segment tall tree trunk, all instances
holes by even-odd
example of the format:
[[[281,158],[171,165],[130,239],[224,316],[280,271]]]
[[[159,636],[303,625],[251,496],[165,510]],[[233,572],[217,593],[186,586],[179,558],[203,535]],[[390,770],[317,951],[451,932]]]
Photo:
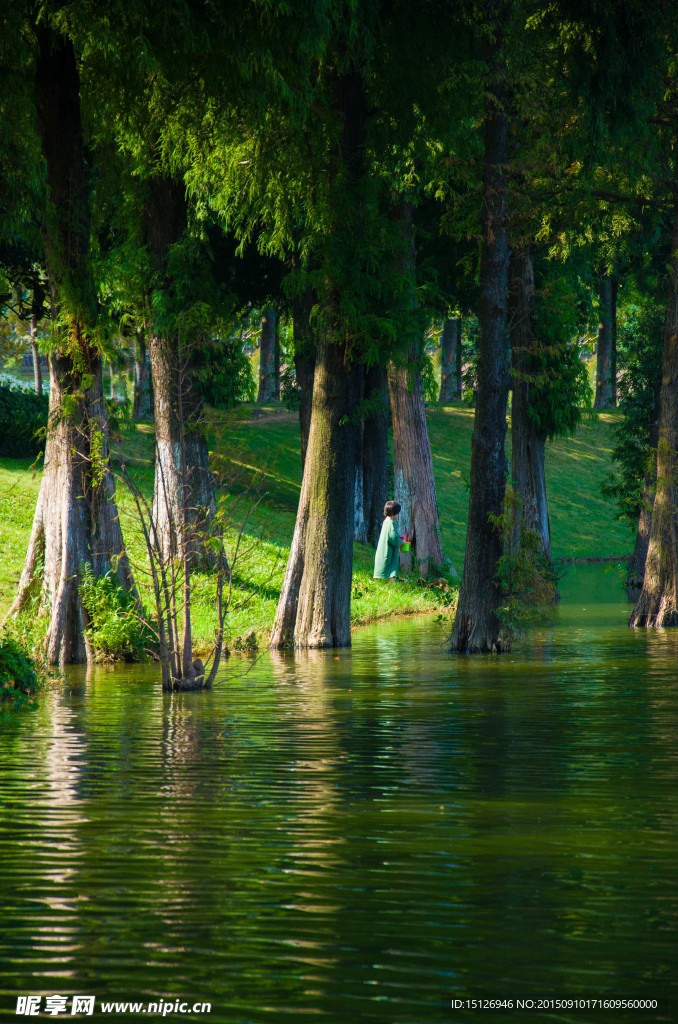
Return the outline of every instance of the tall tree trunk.
[[[461,386],[460,376],[457,371],[458,351],[461,347],[461,318],[446,318],[443,325],[442,338],[442,351],[441,382],[439,402],[447,402],[461,398]]]
[[[361,369],[358,363],[350,361],[344,348],[337,343],[321,342],[318,347],[313,392],[313,406],[303,481],[293,540],[271,640],[271,647],[284,647],[292,642],[299,647],[350,647],[350,602],[354,516],[353,503],[346,497],[353,494],[358,428],[351,417],[361,400]]]
[[[136,334],[134,346],[134,392],[133,419],[146,419],[152,417],[153,407],[153,393],[150,361],[143,331],[139,330]]]
[[[535,343],[533,326],[534,306],[534,280],[532,258],[529,250],[512,254],[509,266],[511,316],[512,388],[512,481],[521,502],[513,545],[519,544],[520,523],[539,536],[546,558],[551,561],[550,530],[545,478],[545,450],[546,438],[529,414],[531,382],[528,360]]]
[[[163,554],[181,554],[185,540],[195,557],[209,562],[213,560],[204,546],[205,534],[216,509],[213,480],[209,468],[209,455],[206,439],[199,426],[203,403],[191,383],[189,348],[181,345],[176,333],[167,333],[153,326],[148,346],[152,376],[156,438],[156,459],[153,513]],[[151,181],[146,223],[146,240],[155,257],[159,283],[170,293],[173,283],[166,276],[166,266],[170,248],[182,235],[186,217],[183,187],[168,178],[158,177]],[[187,503],[186,520],[189,538],[182,537],[184,519],[182,473],[183,463],[185,467]]]
[[[365,426],[363,421],[356,425],[355,438],[356,447],[355,460],[354,491],[354,540],[363,545],[367,543],[366,525],[364,514],[363,464],[362,455]]]
[[[498,561],[504,551],[501,534],[490,521],[490,516],[501,514],[503,510],[507,470],[505,454],[506,416],[509,382],[509,345],[506,316],[509,253],[508,234],[508,196],[506,167],[508,154],[507,92],[502,51],[504,26],[499,25],[489,48],[488,63],[491,77],[486,86],[485,104],[483,198],[479,317],[480,327],[477,398],[472,439],[469,510],[463,575],[451,640],[451,650],[460,653],[501,651],[499,618],[496,613],[501,601],[500,591],[495,581]],[[500,3],[496,8],[501,23],[506,17],[506,8]]]
[[[599,277],[600,322],[598,331],[596,392],[594,404],[594,408],[610,408],[613,404],[613,397],[611,367],[612,361],[612,284],[610,276],[606,274]]]
[[[363,368],[357,356],[360,339],[352,334],[343,308],[355,299],[342,273],[332,273],[349,250],[360,261],[365,216],[363,194],[367,101],[363,76],[356,67],[342,72],[333,71],[333,112],[339,128],[337,149],[332,154],[328,179],[330,222],[323,245],[327,254],[322,262],[328,269],[320,320],[323,326],[316,357],[311,418],[301,494],[292,544],[270,646],[279,648],[293,641],[296,647],[349,647],[354,515],[353,501],[357,444],[356,412],[362,400]]]
[[[195,565],[199,560],[211,561],[205,547],[206,532],[216,508],[207,442],[197,423],[200,412],[200,400],[191,387],[188,357],[182,362],[177,340],[155,332],[150,337],[149,349],[153,380],[154,416],[156,435],[156,460],[153,511],[161,551],[166,555],[171,552],[180,555],[186,546],[193,554]],[[180,402],[184,414],[180,416]],[[189,533],[184,537],[184,527]]]
[[[678,625],[678,360],[678,172],[677,168],[674,190],[672,249],[667,295],[657,455],[656,487],[642,589],[628,625],[640,627],[651,626],[665,627]]]
[[[424,356],[424,340],[419,328],[415,282],[416,258],[411,203],[403,201],[394,211],[403,231],[403,254],[400,264],[401,273],[408,283],[406,290],[408,307],[404,312],[406,337],[402,356],[389,364],[388,377],[393,427],[394,499],[402,506],[397,526],[402,535],[411,534],[411,552],[402,559],[405,567],[411,566],[413,559],[420,576],[425,577],[431,567],[443,565],[438,513],[431,451],[426,420],[420,367]]]
[[[463,396],[463,322],[461,317],[459,318],[458,339],[456,354],[456,387],[460,401]]]
[[[53,315],[63,325],[60,343],[50,357],[50,407],[44,471],[18,595],[9,614],[20,612],[31,593],[37,571],[42,571],[43,593],[51,614],[46,640],[46,655],[50,665],[91,661],[92,654],[85,632],[87,620],[79,588],[82,564],[89,564],[97,576],[113,569],[124,587],[134,587],[116,509],[114,482],[108,466],[108,433],[103,395],[101,355],[90,339],[90,326],[96,303],[88,259],[90,225],[88,184],[85,165],[79,102],[79,78],[72,44],[43,25],[37,31],[39,45],[35,82],[38,132],[46,165],[49,206],[43,229]]]
[[[272,306],[267,306],[263,312],[261,327],[260,358],[259,387],[257,400],[259,403],[275,401],[278,396],[278,388],[279,372],[277,372],[277,322],[276,313]]]
[[[610,372],[611,398],[611,405],[616,408],[618,400],[617,379],[617,344],[618,338],[617,311],[618,283],[616,279],[611,278],[610,303],[611,337]]]
[[[37,338],[38,333],[37,320],[35,316],[31,314],[30,323],[30,331],[35,394],[42,395],[42,377],[39,352]]]
[[[301,296],[295,296],[292,305],[294,344],[294,362],[296,379],[300,391],[299,408],[299,417],[302,470],[304,470],[311,418],[313,385],[316,353],[315,341],[309,317],[314,304],[314,295],[310,290]]]
[[[386,369],[377,363],[365,370],[364,391],[364,421],[358,426],[357,437],[355,496],[355,540],[359,543],[376,547],[378,542],[383,520],[383,508],[388,496],[388,436],[389,414],[388,380]]]
[[[362,434],[362,483],[364,542],[376,548],[383,521],[383,509],[388,496],[388,442],[389,408],[387,369],[375,363],[365,371],[365,405],[366,411]]]
[[[652,517],[657,479],[657,452],[659,436],[659,395],[657,395],[655,407],[656,415],[652,425],[650,439],[651,461],[644,480],[642,503],[636,535],[634,550],[628,565],[625,580],[628,600],[636,603],[642,590],[651,531]]]
[[[30,325],[30,331],[35,393],[42,395],[42,376],[38,340],[38,325],[45,313],[44,305],[45,297],[45,289],[40,279],[39,271],[34,269],[33,274]]]

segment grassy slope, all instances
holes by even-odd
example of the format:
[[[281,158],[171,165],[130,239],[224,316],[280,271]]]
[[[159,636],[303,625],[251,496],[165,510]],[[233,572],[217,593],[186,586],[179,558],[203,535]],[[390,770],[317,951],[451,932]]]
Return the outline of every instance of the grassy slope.
[[[573,437],[559,439],[548,444],[546,470],[554,556],[575,558],[615,556],[630,552],[634,541],[627,527],[616,521],[614,505],[602,498],[600,488],[611,469],[612,425],[619,415],[615,412],[588,417]],[[470,465],[470,446],[473,423],[473,410],[459,406],[431,408],[428,414],[429,433],[432,447],[444,550],[459,569],[463,565]],[[510,429],[507,444],[507,457],[510,463]]]
[[[273,407],[254,409],[244,407],[220,428],[219,448],[229,454],[233,471],[248,479],[259,472],[263,496],[247,527],[243,554],[236,569],[236,586],[229,623],[230,639],[253,629],[264,634],[272,620],[292,535],[301,479],[297,417]],[[614,521],[614,507],[600,497],[600,484],[610,470],[611,424],[617,414],[605,414],[584,424],[573,438],[559,440],[548,447],[547,466],[554,553],[559,556],[595,557],[619,555],[630,550],[632,539],[627,528]],[[431,408],[428,416],[438,495],[444,550],[459,570],[463,563],[473,411],[462,406]],[[20,575],[40,479],[23,460],[0,460],[0,548],[4,554],[0,567],[0,615],[9,607]],[[353,621],[357,623],[398,612],[429,610],[437,606],[437,594],[408,583],[388,584],[372,580],[373,551],[354,545]],[[138,425],[124,443],[127,455],[151,492],[152,429],[147,425]],[[213,588],[209,575],[198,575],[195,580],[195,633],[205,644],[212,630]],[[134,560],[142,564],[144,555],[138,531],[129,517],[130,502],[123,497],[121,511],[127,542]]]

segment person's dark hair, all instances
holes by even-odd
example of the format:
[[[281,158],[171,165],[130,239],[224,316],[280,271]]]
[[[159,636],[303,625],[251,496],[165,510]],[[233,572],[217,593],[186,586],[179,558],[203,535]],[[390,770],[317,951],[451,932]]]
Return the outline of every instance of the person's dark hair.
[[[388,517],[396,515],[401,511],[401,506],[398,502],[393,500],[386,501],[384,508],[384,517]]]

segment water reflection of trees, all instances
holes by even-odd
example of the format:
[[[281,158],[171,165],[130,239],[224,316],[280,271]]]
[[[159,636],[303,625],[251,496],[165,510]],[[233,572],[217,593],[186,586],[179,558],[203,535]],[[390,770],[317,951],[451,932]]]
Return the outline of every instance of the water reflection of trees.
[[[675,925],[666,893],[668,852],[675,824],[676,635],[631,638],[628,648],[591,646],[588,661],[576,661],[572,648],[552,643],[546,658],[474,659],[442,658],[429,641],[386,632],[344,653],[275,654],[251,675],[204,694],[160,694],[150,673],[100,672],[44,699],[33,729],[19,730],[4,749],[3,790],[13,795],[4,812],[14,884],[3,923],[22,959],[50,987],[79,990],[98,968],[109,991],[193,993],[248,1017],[265,1005],[291,1014],[331,1007],[372,1014],[371,995],[436,999],[453,978],[486,977],[488,949],[492,951],[493,973],[526,990],[536,977],[553,990],[570,991],[592,949],[610,985],[626,991],[631,978],[640,989],[669,964],[664,935]],[[31,865],[22,876],[15,859]]]

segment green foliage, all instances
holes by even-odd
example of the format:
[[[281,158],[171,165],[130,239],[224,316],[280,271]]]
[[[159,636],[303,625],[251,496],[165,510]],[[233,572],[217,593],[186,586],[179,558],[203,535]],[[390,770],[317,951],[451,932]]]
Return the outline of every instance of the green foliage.
[[[574,342],[579,324],[579,315],[575,294],[568,278],[549,266],[547,276],[536,296],[534,327],[536,343],[524,357],[520,373],[530,381],[529,416],[544,436],[552,438],[573,432],[581,419],[583,409],[591,405],[593,397],[586,364],[581,360],[578,346]]]
[[[105,399],[108,425],[111,436],[121,435],[126,427],[130,425],[132,418],[133,404],[132,400],[129,396],[124,399],[115,398],[111,399]]]
[[[0,639],[0,694],[3,714],[7,713],[8,705],[13,711],[25,706],[30,707],[35,705],[35,693],[38,687],[39,679],[35,663],[25,646],[5,632]]]
[[[503,649],[508,650],[514,640],[524,635],[526,631],[549,618],[557,599],[557,582],[562,573],[561,563],[549,561],[544,552],[543,545],[538,534],[525,526],[520,495],[507,487],[503,514],[490,516],[490,522],[502,537],[504,554],[499,559],[494,580],[502,595],[502,603],[497,612],[501,624],[500,639]]]
[[[89,618],[87,634],[99,660],[122,660],[131,662],[142,661],[155,649],[155,638],[143,615],[139,602],[119,584],[111,571],[98,578],[88,563],[82,563],[81,568],[81,580],[79,588],[85,610]]]
[[[440,387],[437,379],[433,360],[430,355],[425,354],[423,359],[421,375],[422,379],[422,390],[425,403],[430,404],[435,404],[438,398]]]
[[[477,386],[477,369],[479,334],[479,322],[477,316],[470,316],[463,319],[462,336],[462,401],[467,405],[473,406],[475,398],[475,390]]]
[[[20,388],[0,386],[0,455],[16,458],[35,457],[44,449],[44,434],[47,425],[48,411],[48,398]]]
[[[293,366],[287,364],[281,372],[280,377],[280,393],[281,401],[285,409],[289,412],[296,412],[299,408],[301,394],[301,390],[298,385],[295,371]]]
[[[614,428],[613,458],[619,468],[617,473],[610,473],[602,488],[602,495],[617,502],[617,519],[627,523],[635,531],[641,511],[644,478],[651,460],[657,454],[651,450],[650,437],[655,416],[655,406],[662,375],[663,309],[655,299],[649,299],[631,305],[625,309],[620,317],[618,336],[618,350],[619,364],[623,370],[618,384],[619,406],[624,415]]]
[[[191,379],[204,402],[216,408],[230,409],[240,402],[254,401],[256,397],[256,386],[251,367],[251,362],[243,352],[237,339],[231,338],[206,342],[194,349],[191,361],[192,368]]]

